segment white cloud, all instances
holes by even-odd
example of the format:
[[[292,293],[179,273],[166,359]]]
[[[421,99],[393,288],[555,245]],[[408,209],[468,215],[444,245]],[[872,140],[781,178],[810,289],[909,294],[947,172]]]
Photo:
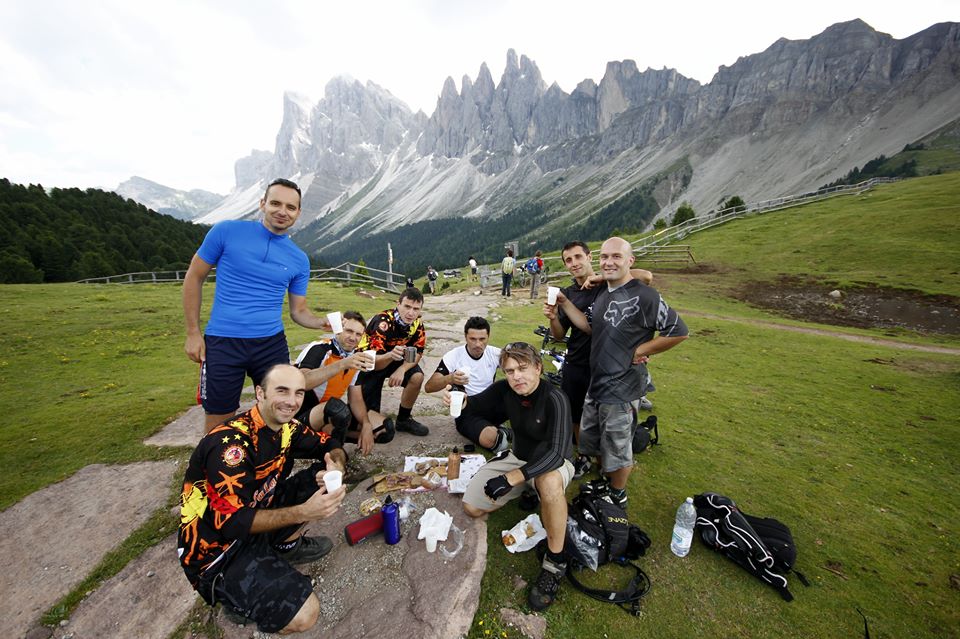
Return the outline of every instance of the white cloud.
[[[508,47],[535,60],[548,84],[555,81],[567,92],[587,76],[599,81],[609,60],[633,59],[641,69],[671,67],[706,84],[720,65],[732,65],[738,57],[762,51],[779,38],[809,39],[833,23],[860,17],[876,29],[902,39],[937,22],[959,20],[957,2],[940,0],[894,5],[856,0],[843,3],[815,0],[771,9],[769,2],[642,3],[631,0],[581,2],[571,0],[473,3],[438,0],[399,2],[324,3],[295,0],[267,3],[244,0],[210,3],[170,0],[161,4],[107,0],[93,5],[62,0],[14,0],[0,5],[0,174],[19,182],[41,182],[46,185],[111,187],[134,173],[177,188],[204,188],[224,193],[233,185],[233,162],[256,148],[272,149],[280,122],[283,91],[292,90],[319,100],[330,77],[343,74],[379,84],[409,105],[430,115],[446,76],[475,78],[481,63],[486,61],[496,82],[502,73]]]

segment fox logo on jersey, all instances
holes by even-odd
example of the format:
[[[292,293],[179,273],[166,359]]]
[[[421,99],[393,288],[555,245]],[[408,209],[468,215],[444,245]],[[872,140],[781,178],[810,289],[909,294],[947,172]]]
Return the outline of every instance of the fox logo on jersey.
[[[611,301],[608,306],[604,314],[604,320],[616,327],[624,320],[638,313],[640,309],[639,302],[639,296],[621,302],[617,301]]]

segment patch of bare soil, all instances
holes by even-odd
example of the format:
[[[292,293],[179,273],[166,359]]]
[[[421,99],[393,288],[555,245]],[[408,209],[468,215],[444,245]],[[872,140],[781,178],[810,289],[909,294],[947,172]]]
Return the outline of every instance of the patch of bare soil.
[[[872,285],[841,289],[834,284],[792,277],[783,277],[774,282],[752,282],[734,293],[734,297],[755,306],[773,311],[794,319],[832,325],[879,329],[905,329],[919,333],[950,335],[960,335],[960,298],[943,295],[928,295],[917,291],[897,289]],[[834,290],[841,290],[840,298],[829,295]]]

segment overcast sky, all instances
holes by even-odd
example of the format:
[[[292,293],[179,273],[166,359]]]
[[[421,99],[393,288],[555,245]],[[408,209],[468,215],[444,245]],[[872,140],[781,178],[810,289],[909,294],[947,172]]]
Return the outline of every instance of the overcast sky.
[[[535,61],[548,85],[555,81],[568,93],[585,77],[600,81],[607,61],[633,59],[641,69],[669,67],[707,84],[720,66],[761,51],[781,37],[806,40],[834,23],[860,17],[877,30],[902,39],[938,22],[960,21],[960,2],[953,0],[894,2],[847,0],[689,2],[489,0],[481,2],[438,0],[326,2],[305,0],[141,1],[6,0],[0,4],[0,177],[45,185],[113,188],[134,174],[180,189],[200,188],[224,194],[233,189],[233,162],[255,148],[273,150],[280,123],[283,91],[292,90],[318,102],[329,79],[339,74],[377,83],[408,104],[431,115],[446,76],[475,78],[482,62],[487,62],[496,83],[502,74],[509,47]]]

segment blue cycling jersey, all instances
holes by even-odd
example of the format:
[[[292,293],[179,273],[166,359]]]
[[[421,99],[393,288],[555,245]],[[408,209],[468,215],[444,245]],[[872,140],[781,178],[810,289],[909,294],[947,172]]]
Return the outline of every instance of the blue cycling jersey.
[[[277,235],[271,232],[259,221],[230,220],[218,223],[211,228],[197,252],[202,260],[217,267],[214,301],[209,321],[205,328],[205,334],[223,337],[255,338],[273,336],[283,330],[282,305],[287,291],[298,296],[306,296],[310,265],[306,254],[286,235]]]

